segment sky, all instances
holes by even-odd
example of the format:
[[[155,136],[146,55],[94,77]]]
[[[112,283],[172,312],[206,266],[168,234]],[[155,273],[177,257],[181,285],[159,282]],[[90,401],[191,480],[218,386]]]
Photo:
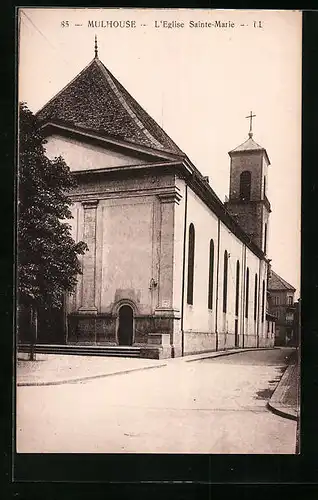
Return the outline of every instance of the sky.
[[[203,174],[209,176],[211,186],[223,202],[229,191],[230,158],[227,153],[248,138],[249,120],[245,117],[252,111],[256,116],[253,121],[254,140],[266,149],[271,162],[269,169],[268,196],[272,208],[268,232],[268,253],[273,269],[296,288],[295,300],[300,294],[301,154],[301,99],[302,13],[295,11],[245,10],[155,9],[24,9],[19,9],[19,101],[25,101],[31,111],[36,112],[79,73],[94,58],[94,38],[97,34],[99,58],[128,91],[163,128]],[[115,21],[130,21],[130,27],[116,27]],[[88,24],[94,21],[101,23],[93,27]],[[202,23],[192,28],[191,23]],[[168,28],[164,21],[171,23]]]

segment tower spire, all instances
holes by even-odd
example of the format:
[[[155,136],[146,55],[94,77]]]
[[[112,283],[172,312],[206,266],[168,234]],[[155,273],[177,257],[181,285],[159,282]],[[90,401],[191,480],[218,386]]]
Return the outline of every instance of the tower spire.
[[[253,117],[257,116],[254,113],[253,115],[251,110],[250,115],[249,115],[245,118],[249,118],[250,120],[250,129],[248,134],[250,139],[251,137],[252,139],[253,134],[252,129],[252,123]]]
[[[97,35],[95,35],[95,48],[94,46],[95,52],[95,58],[98,58],[98,50],[97,39]]]

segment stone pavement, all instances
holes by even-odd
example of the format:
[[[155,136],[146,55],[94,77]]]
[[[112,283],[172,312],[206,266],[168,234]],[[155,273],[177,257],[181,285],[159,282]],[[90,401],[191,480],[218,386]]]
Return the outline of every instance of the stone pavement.
[[[222,352],[215,355],[208,353],[196,362],[189,362],[200,356],[163,360],[167,365],[161,368],[135,371],[123,376],[107,376],[77,383],[17,388],[16,425],[18,453],[155,453],[264,454],[295,454],[296,422],[277,416],[267,409],[267,402],[284,370],[293,349],[275,349]],[[108,359],[107,363],[120,362],[126,369],[130,359]],[[37,362],[44,367],[45,362]]]
[[[300,396],[299,392],[300,380],[300,369],[299,354],[298,350],[295,350],[289,360],[289,364],[285,371],[272,396],[268,403],[268,407],[275,413],[283,417],[293,420],[298,420],[300,411]]]
[[[101,356],[87,356],[44,354],[36,353],[36,361],[28,361],[28,353],[18,353],[16,368],[16,380],[18,386],[30,386],[55,385],[80,382],[86,380],[127,373],[138,370],[152,369],[159,368],[171,363],[183,363],[211,357],[224,356],[256,349],[232,349],[227,351],[210,352],[171,359],[172,358],[159,360],[138,358],[105,357]]]

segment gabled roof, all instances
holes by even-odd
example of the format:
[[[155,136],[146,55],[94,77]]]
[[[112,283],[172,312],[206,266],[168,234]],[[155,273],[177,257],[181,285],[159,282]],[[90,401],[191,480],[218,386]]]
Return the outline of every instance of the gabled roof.
[[[255,151],[263,151],[265,154],[267,158],[269,164],[271,163],[270,162],[265,148],[264,148],[254,141],[252,137],[252,134],[250,132],[249,137],[246,141],[229,152],[230,157],[232,153],[246,152]]]
[[[286,290],[295,291],[296,289],[281,277],[273,271],[271,271],[271,274],[269,278],[268,289],[269,291],[275,290],[279,291]]]
[[[79,131],[92,130],[104,137],[114,138],[159,150],[184,156],[184,154],[157,123],[148,114],[125,89],[96,56],[88,66],[84,69],[36,114],[39,121],[43,123],[51,123],[76,127]]]

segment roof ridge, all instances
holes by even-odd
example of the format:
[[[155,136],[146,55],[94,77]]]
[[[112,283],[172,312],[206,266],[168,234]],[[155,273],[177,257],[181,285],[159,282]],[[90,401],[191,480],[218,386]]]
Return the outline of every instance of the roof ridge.
[[[94,58],[71,80],[59,91],[50,98],[35,114],[36,117],[41,112],[55,99],[65,91],[68,87],[72,85],[74,81],[76,81],[96,60],[96,58]]]
[[[253,138],[249,137],[249,138],[244,141],[244,142],[237,146],[232,150],[230,151],[232,152],[238,149],[243,146],[248,142],[251,142],[255,144],[256,146],[262,150],[264,150],[266,149],[257,143],[256,142]]]
[[[177,150],[179,154],[186,155],[171,138],[165,131],[156,121],[139,103],[127,90],[111,72],[104,64],[100,59],[99,62],[106,74],[108,73],[114,82],[117,87],[119,92],[126,94],[133,102],[136,107],[141,109],[134,109],[133,112],[142,125],[142,119],[140,116],[140,110],[145,113],[147,117],[161,132],[164,136]],[[154,138],[155,141],[160,144],[162,149],[162,144]],[[146,131],[153,137],[147,128]]]
[[[95,57],[69,82],[35,113],[39,121],[59,120],[68,122],[82,126],[89,125],[109,133],[116,131],[126,139],[135,144],[142,144],[154,149],[184,157],[185,154],[159,125],[142,107],[102,62],[99,58]],[[91,78],[95,79],[89,84]]]
[[[156,139],[144,126],[140,120],[137,115],[125,101],[116,85],[119,83],[115,77],[112,74],[100,60],[97,60],[98,65],[105,75],[111,87],[115,94],[119,99],[122,105],[133,119],[137,125],[142,131],[154,144],[156,146],[162,147],[161,143],[158,141]],[[130,96],[132,99],[134,97]]]
[[[262,152],[264,153],[268,163],[269,166],[270,164],[270,160],[267,153],[266,148],[265,148],[259,144],[251,137],[245,140],[245,141],[235,148],[228,152],[229,156],[236,153],[247,153],[245,154],[255,151]]]
[[[296,290],[294,286],[293,286],[284,279],[274,271],[273,270],[271,271],[272,275],[275,275],[276,279],[282,283],[285,287],[286,288],[292,290]]]

